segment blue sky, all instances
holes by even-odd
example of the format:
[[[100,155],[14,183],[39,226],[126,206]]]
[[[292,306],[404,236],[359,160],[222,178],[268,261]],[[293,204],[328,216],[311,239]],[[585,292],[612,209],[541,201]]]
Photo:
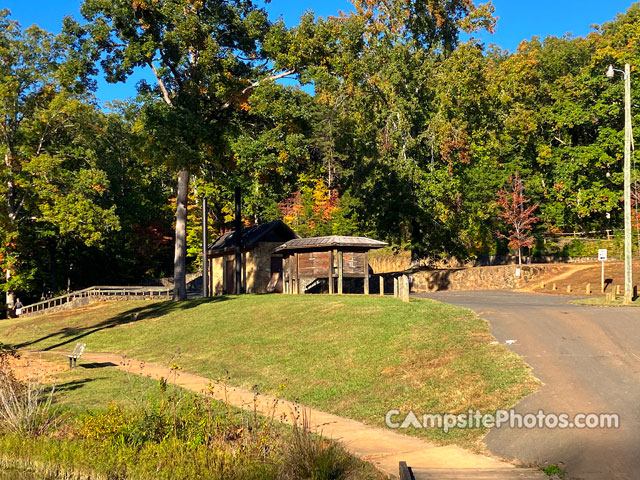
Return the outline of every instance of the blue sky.
[[[614,18],[616,14],[624,11],[634,2],[618,0],[493,0],[499,18],[497,32],[492,35],[485,33],[478,36],[488,44],[493,43],[513,51],[522,40],[537,35],[544,37],[550,35],[560,36],[566,33],[581,36],[589,33],[591,25],[603,23]],[[80,0],[1,0],[0,7],[11,9],[13,18],[25,26],[35,23],[45,29],[55,32],[60,31],[61,19],[66,15],[79,16]],[[273,0],[266,7],[274,19],[281,16],[289,26],[296,25],[299,18],[306,10],[310,9],[320,16],[335,15],[340,10],[347,11],[351,10],[351,4],[346,0]],[[99,81],[98,97],[104,101],[127,97],[135,95],[135,84],[141,78],[148,75],[144,72],[139,72],[125,84],[110,85],[103,81]]]

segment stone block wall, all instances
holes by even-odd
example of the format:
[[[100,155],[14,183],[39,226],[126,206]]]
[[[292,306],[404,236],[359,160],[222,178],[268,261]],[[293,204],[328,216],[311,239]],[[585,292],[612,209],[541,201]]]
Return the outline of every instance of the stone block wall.
[[[496,266],[441,270],[420,271],[410,274],[413,279],[412,292],[425,292],[445,290],[475,290],[508,289],[517,288],[543,275],[557,271],[560,267],[553,265],[522,265],[522,275],[519,279],[515,274],[516,266],[512,265],[505,266]]]
[[[271,277],[271,257],[275,255],[274,250],[282,243],[276,242],[261,242],[253,249],[247,252],[245,264],[246,268],[246,279],[247,293],[267,293],[267,287]]]
[[[243,284],[246,288],[246,293],[267,293],[267,287],[271,277],[271,257],[275,255],[274,250],[282,243],[278,242],[261,242],[257,246],[250,250],[243,253]],[[210,275],[211,281],[211,290],[213,295],[222,295],[224,290],[225,265],[228,260],[234,260],[235,254],[229,254],[224,256],[211,258],[211,271]]]

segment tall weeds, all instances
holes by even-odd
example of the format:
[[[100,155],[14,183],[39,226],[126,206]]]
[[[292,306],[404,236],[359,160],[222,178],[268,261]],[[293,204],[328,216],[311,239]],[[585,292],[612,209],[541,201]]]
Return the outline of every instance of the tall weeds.
[[[313,434],[311,428],[307,412],[303,409],[301,415],[294,415],[293,430],[288,442],[283,443],[283,455],[280,467],[279,478],[289,480],[307,479],[312,480],[342,480],[350,477],[356,468],[355,458],[349,456],[340,446],[333,442],[326,441]]]
[[[56,424],[57,414],[52,405],[55,386],[48,388],[36,378],[29,378],[24,383],[16,379],[8,361],[8,357],[13,355],[2,352],[0,356],[0,427],[5,431],[24,435],[37,436],[44,434]]]

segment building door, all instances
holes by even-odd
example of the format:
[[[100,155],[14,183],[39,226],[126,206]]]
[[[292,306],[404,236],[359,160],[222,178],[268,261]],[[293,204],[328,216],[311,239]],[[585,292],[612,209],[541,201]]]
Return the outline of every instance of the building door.
[[[276,278],[275,275],[277,275],[277,280],[273,291],[276,293],[283,293],[283,258],[279,256],[271,256],[271,279]]]
[[[235,260],[226,260],[225,267],[225,293],[231,295],[235,294]]]

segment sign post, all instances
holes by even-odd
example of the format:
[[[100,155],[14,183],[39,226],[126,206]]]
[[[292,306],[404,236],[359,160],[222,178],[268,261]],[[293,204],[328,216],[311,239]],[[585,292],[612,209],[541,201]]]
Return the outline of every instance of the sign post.
[[[601,263],[601,292],[604,293],[605,287],[605,261],[607,261],[608,253],[607,249],[599,249],[598,252],[598,259]]]

